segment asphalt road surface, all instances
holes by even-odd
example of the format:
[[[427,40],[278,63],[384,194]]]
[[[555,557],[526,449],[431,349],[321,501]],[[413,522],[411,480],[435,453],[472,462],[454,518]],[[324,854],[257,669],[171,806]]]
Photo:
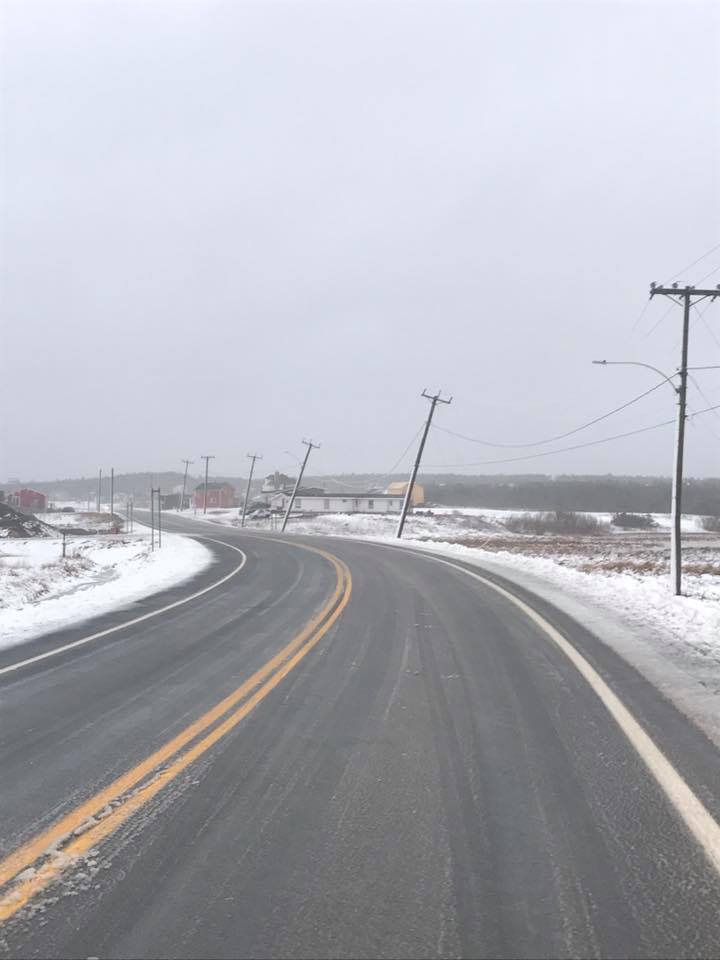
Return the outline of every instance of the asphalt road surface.
[[[172,520],[167,526],[214,538],[215,564],[194,581],[114,613],[0,653],[0,957],[720,957],[720,762],[714,746],[644,679],[583,628],[543,602],[464,567],[401,549],[337,539],[268,536]]]

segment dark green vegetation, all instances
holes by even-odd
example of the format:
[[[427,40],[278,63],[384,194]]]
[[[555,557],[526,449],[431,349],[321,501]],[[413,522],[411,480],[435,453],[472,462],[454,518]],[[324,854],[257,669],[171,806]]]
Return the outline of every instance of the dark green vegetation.
[[[433,474],[421,476],[419,481],[424,486],[427,503],[450,506],[542,511],[627,513],[631,514],[666,513],[670,510],[671,480],[663,477],[510,475],[474,476]],[[115,475],[115,493],[121,495],[133,495],[138,501],[148,497],[150,486],[169,492],[182,485],[182,474],[179,470],[122,474]],[[391,480],[405,480],[403,475],[386,476],[366,473],[306,477],[307,485],[333,492],[383,490]],[[720,517],[720,479],[690,479],[684,483],[683,512],[691,514]],[[97,492],[97,476],[49,481],[23,480],[21,484],[45,493],[53,500],[94,500]],[[214,473],[211,480],[230,482],[239,494],[244,491],[247,478]],[[109,477],[103,476],[103,500],[109,499]],[[199,481],[198,477],[188,476],[188,488],[191,492]],[[253,493],[259,489],[262,477],[253,481]]]

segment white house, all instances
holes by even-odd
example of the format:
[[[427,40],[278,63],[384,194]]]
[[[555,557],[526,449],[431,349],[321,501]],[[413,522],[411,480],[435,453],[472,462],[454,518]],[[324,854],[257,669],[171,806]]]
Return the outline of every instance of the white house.
[[[312,513],[399,513],[402,508],[403,496],[372,493],[364,494],[347,494],[327,493],[320,495],[311,495],[299,493],[293,507],[293,512]],[[291,496],[282,492],[272,497],[270,505],[277,509],[286,509]]]

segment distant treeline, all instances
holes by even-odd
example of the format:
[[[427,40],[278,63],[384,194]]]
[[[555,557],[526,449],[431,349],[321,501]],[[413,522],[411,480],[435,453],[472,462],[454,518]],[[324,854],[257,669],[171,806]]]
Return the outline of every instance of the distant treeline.
[[[543,475],[435,475],[422,475],[418,481],[424,486],[427,502],[448,506],[549,511],[655,513],[668,513],[670,508],[671,483],[669,478],[654,477]],[[116,474],[114,491],[119,495],[128,494],[140,499],[148,496],[151,485],[169,493],[182,483],[182,473],[177,471]],[[683,510],[687,513],[720,517],[720,479],[687,479],[683,493]],[[37,482],[23,480],[20,484],[43,492],[55,499],[87,500],[96,496],[98,480],[96,476]],[[377,473],[306,477],[306,484],[334,491],[347,490],[367,491],[384,489],[390,478]],[[243,478],[211,474],[211,479],[231,482],[238,492],[243,491],[246,482]],[[110,486],[109,476],[103,473],[103,501],[107,502]],[[188,476],[188,490],[193,490],[201,478],[196,474]],[[253,482],[254,489],[263,481],[261,474]],[[393,480],[406,480],[405,476],[396,475]]]
[[[172,492],[176,486],[182,485],[183,473],[179,471],[159,471],[155,473],[145,472],[116,474],[114,478],[114,491],[117,496],[131,496],[138,499],[149,497],[150,487],[160,487],[163,492]],[[82,502],[97,495],[98,485],[98,475],[88,477],[68,478],[51,481],[21,481],[19,486],[28,487],[44,493],[53,500],[76,500]],[[211,481],[229,482],[238,490],[243,490],[246,482],[243,478],[214,475],[210,473]],[[106,501],[110,493],[110,473],[103,470],[102,483],[102,501]],[[189,474],[187,480],[187,489],[190,493],[205,477]],[[2,488],[11,489],[18,485],[0,484]]]
[[[451,506],[468,506],[484,508],[552,511],[666,513],[670,510],[671,482],[668,478],[596,477],[582,477],[563,476],[555,477],[501,478],[424,479],[426,501]],[[720,515],[720,479],[688,479],[683,486],[683,512],[702,515]]]

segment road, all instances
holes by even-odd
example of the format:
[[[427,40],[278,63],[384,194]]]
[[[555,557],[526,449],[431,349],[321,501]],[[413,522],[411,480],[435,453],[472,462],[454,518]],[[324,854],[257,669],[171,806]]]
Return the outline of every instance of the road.
[[[194,582],[101,618],[1,653],[0,671],[0,957],[720,957],[720,765],[715,747],[642,677],[582,627],[538,599],[473,576],[471,568],[383,545],[328,538],[280,538],[168,519],[168,527],[210,537],[216,563]]]

